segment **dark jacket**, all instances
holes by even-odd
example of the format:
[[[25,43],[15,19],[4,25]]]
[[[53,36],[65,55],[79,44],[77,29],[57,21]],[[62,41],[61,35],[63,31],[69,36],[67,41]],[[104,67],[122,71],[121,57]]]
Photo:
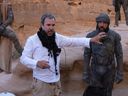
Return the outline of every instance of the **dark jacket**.
[[[85,48],[84,53],[84,73],[90,73],[90,70],[96,70],[97,67],[95,66],[105,66],[102,68],[111,68],[111,70],[117,69],[115,70],[121,73],[122,73],[123,69],[123,57],[122,46],[120,40],[121,42],[121,38],[119,34],[111,30],[109,30],[107,34],[107,37],[103,39],[102,40],[103,44],[89,43],[91,44],[91,48]],[[87,37],[92,37],[96,36],[99,32],[98,33],[98,29],[88,34]],[[103,71],[104,71],[106,70],[101,70],[101,75]],[[87,79],[88,78],[83,76],[83,78]],[[98,70],[96,71],[99,71],[100,74],[100,70]],[[117,67],[116,65],[117,62]],[[91,63],[91,67],[90,65]],[[85,75],[86,77],[86,74]]]

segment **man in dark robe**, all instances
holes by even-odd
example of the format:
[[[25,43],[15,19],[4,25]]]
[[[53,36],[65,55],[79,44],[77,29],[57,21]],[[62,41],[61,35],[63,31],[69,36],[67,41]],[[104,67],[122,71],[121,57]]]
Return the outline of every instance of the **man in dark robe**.
[[[0,42],[2,42],[2,38],[7,38],[11,41],[13,42],[14,46],[19,54],[20,55],[21,55],[23,50],[22,46],[21,46],[19,41],[16,35],[16,34],[11,27],[10,27],[14,19],[14,16],[11,4],[7,1],[9,0],[0,0]],[[0,66],[0,72],[1,72],[5,71],[9,73],[10,71],[10,67],[11,67],[9,63],[7,64],[4,63],[6,62],[2,62],[2,64]],[[5,57],[5,58],[8,62],[8,58]],[[7,51],[6,48],[5,51]],[[3,55],[2,53],[1,55]],[[8,55],[10,55],[9,53]],[[10,50],[11,52],[11,49]],[[2,56],[1,57],[2,59]]]
[[[87,33],[87,37],[93,37],[101,32],[106,32],[107,36],[101,39],[102,44],[90,43],[90,50],[89,48],[85,48],[84,53],[84,71],[83,78],[89,86],[85,90],[84,95],[82,96],[112,96],[112,90],[114,82],[119,83],[123,80],[123,67],[122,69],[123,61],[123,55],[121,42],[121,38],[119,34],[109,28],[110,20],[109,16],[105,13],[101,13],[96,19],[97,25],[96,30],[88,34]]]

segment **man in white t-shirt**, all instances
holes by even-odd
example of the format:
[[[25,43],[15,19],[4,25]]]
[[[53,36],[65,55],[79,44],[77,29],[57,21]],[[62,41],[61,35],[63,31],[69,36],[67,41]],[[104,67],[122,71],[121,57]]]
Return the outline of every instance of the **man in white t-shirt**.
[[[56,23],[56,19],[55,18],[52,14],[48,13],[45,13],[41,18],[41,26],[36,34],[33,35],[28,38],[23,50],[22,55],[20,59],[21,63],[26,65],[28,67],[33,69],[33,76],[34,80],[33,85],[33,96],[61,96],[61,92],[60,75],[60,71],[59,67],[60,61],[60,56],[61,48],[64,47],[73,46],[71,47],[83,46],[90,47],[90,42],[93,42],[100,43],[99,40],[106,35],[105,33],[101,33],[96,36],[92,38],[84,38],[86,37],[78,38],[73,38],[65,36],[62,35],[56,32],[55,32],[54,28]]]

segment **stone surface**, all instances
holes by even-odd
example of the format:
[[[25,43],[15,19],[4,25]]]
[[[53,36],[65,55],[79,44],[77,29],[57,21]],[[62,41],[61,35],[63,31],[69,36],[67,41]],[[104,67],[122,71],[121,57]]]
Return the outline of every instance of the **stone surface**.
[[[57,24],[56,28],[57,32],[70,36],[85,36],[87,32],[89,32],[94,29],[96,25],[95,22],[95,17],[101,12],[106,12],[110,15],[111,19],[111,25],[110,25],[113,30],[115,30],[121,35],[124,55],[124,66],[125,72],[124,76],[125,76],[124,80],[121,84],[117,85],[115,84],[113,92],[113,96],[122,96],[127,96],[128,94],[127,90],[128,88],[128,82],[127,84],[128,76],[128,58],[127,60],[128,54],[127,56],[128,50],[128,42],[127,38],[128,34],[128,28],[125,24],[125,22],[120,22],[120,23],[119,27],[113,27],[114,17],[114,12],[113,7],[110,0],[104,1],[106,0],[53,0],[10,0],[12,3],[14,11],[15,17],[15,21],[13,25],[13,27],[20,39],[22,45],[23,47],[25,42],[27,38],[27,37],[37,32],[40,25],[40,16],[45,12],[51,12],[55,14],[57,19]],[[61,77],[63,92],[64,96],[82,96],[82,94],[87,85],[82,81],[83,61],[83,48],[78,47],[80,48],[66,48],[62,49],[62,52],[61,57],[62,55],[61,64]],[[19,58],[16,60],[13,59],[12,66],[12,74],[0,73],[0,92],[5,91],[13,92],[17,96],[31,96],[31,92],[32,76],[32,70],[27,68],[23,65],[19,63]],[[124,20],[123,17],[122,20]]]

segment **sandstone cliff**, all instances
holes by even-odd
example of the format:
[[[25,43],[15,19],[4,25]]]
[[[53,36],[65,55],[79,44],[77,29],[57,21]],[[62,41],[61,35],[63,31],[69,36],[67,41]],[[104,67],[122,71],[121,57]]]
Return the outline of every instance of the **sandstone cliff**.
[[[114,23],[114,9],[111,3],[111,0],[10,0],[13,6],[13,8],[15,16],[15,20],[13,24],[13,27],[17,34],[21,42],[22,46],[24,46],[24,44],[28,36],[35,33],[40,25],[40,18],[43,13],[48,12],[55,14],[57,21],[57,23],[56,30],[60,33],[71,36],[72,35],[83,36],[88,32],[95,28],[95,17],[101,12],[106,12],[110,15],[111,19],[111,24],[110,26],[115,30],[119,32],[123,38],[122,44],[123,42],[124,57],[125,71],[127,71],[128,69],[127,70],[128,60],[127,62],[128,43],[127,39],[125,39],[127,35],[125,34],[128,30],[124,24],[120,26],[122,27],[116,28],[112,27]],[[62,61],[61,59],[62,67],[61,71],[62,77],[61,77],[63,89],[65,96],[82,96],[82,93],[86,85],[82,80],[83,61],[82,53],[83,55],[83,49],[81,48],[66,48],[66,49],[62,51]],[[19,63],[19,59],[15,60],[13,60],[12,73],[10,74],[1,73],[0,76],[1,81],[0,82],[0,91],[10,91],[16,94],[16,96],[31,96],[31,89],[30,91],[32,80],[32,71],[21,64]],[[127,75],[125,75],[125,79],[122,85],[115,86],[115,90],[117,88],[122,88],[126,89],[127,85]],[[117,96],[116,91],[114,96]],[[120,22],[123,23],[125,22]]]

